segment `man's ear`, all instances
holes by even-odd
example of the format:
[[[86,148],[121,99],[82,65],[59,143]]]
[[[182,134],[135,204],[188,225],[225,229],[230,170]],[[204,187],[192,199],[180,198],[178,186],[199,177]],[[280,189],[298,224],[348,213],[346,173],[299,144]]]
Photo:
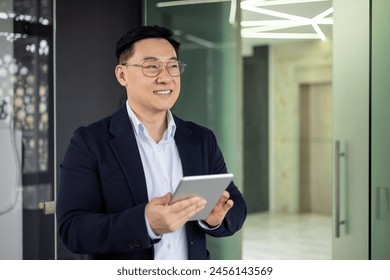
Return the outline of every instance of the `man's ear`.
[[[115,69],[115,75],[118,81],[122,86],[126,86],[127,84],[126,77],[124,69],[124,66],[120,65],[117,65]]]

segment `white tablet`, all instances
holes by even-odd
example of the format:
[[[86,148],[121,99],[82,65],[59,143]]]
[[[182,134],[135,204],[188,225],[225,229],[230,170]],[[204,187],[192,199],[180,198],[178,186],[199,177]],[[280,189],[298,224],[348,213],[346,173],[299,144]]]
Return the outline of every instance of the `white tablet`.
[[[204,209],[200,212],[193,216],[190,220],[201,220],[206,218],[212,210],[219,198],[223,192],[229,185],[233,178],[233,174],[228,173],[228,174],[203,175],[195,176],[191,176],[183,177],[181,181],[180,181],[172,199],[172,203],[180,200],[194,196],[199,196],[206,199],[207,203]]]

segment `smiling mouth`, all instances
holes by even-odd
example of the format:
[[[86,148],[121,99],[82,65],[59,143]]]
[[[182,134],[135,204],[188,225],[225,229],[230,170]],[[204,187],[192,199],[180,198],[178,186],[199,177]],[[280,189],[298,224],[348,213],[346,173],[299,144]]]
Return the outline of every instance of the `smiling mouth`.
[[[167,95],[173,92],[171,91],[173,90],[161,90],[157,91],[154,91],[155,94],[160,95]]]

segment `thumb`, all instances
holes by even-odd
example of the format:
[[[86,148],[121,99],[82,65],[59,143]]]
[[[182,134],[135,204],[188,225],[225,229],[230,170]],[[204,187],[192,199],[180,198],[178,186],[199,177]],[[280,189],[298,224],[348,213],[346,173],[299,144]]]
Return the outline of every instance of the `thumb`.
[[[169,204],[172,198],[172,197],[171,193],[167,193],[167,194],[161,197],[157,197],[153,198],[150,202],[151,204],[160,205],[164,205]]]
[[[163,204],[168,204],[170,203],[172,199],[172,194],[170,193],[168,193],[162,197],[162,200]]]

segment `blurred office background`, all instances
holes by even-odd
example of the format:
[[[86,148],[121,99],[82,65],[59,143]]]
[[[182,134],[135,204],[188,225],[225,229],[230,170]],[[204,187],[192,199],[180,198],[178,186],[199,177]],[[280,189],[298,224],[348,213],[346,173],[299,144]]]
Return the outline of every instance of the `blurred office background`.
[[[249,214],[243,230],[232,237],[220,239],[208,238],[209,247],[214,259],[389,259],[390,207],[390,179],[386,171],[388,165],[389,115],[386,105],[390,98],[386,93],[390,60],[385,50],[390,46],[390,37],[385,30],[387,20],[384,12],[390,8],[388,1],[380,0],[235,0],[200,0],[196,1],[128,0],[1,0],[0,5],[0,245],[0,259],[83,259],[84,256],[70,253],[57,237],[54,210],[60,163],[74,129],[111,114],[125,99],[125,93],[114,78],[115,58],[115,43],[122,34],[135,26],[156,24],[172,28],[182,43],[181,58],[188,66],[182,78],[181,97],[172,111],[182,117],[208,126],[215,132],[229,168],[247,201]]]

